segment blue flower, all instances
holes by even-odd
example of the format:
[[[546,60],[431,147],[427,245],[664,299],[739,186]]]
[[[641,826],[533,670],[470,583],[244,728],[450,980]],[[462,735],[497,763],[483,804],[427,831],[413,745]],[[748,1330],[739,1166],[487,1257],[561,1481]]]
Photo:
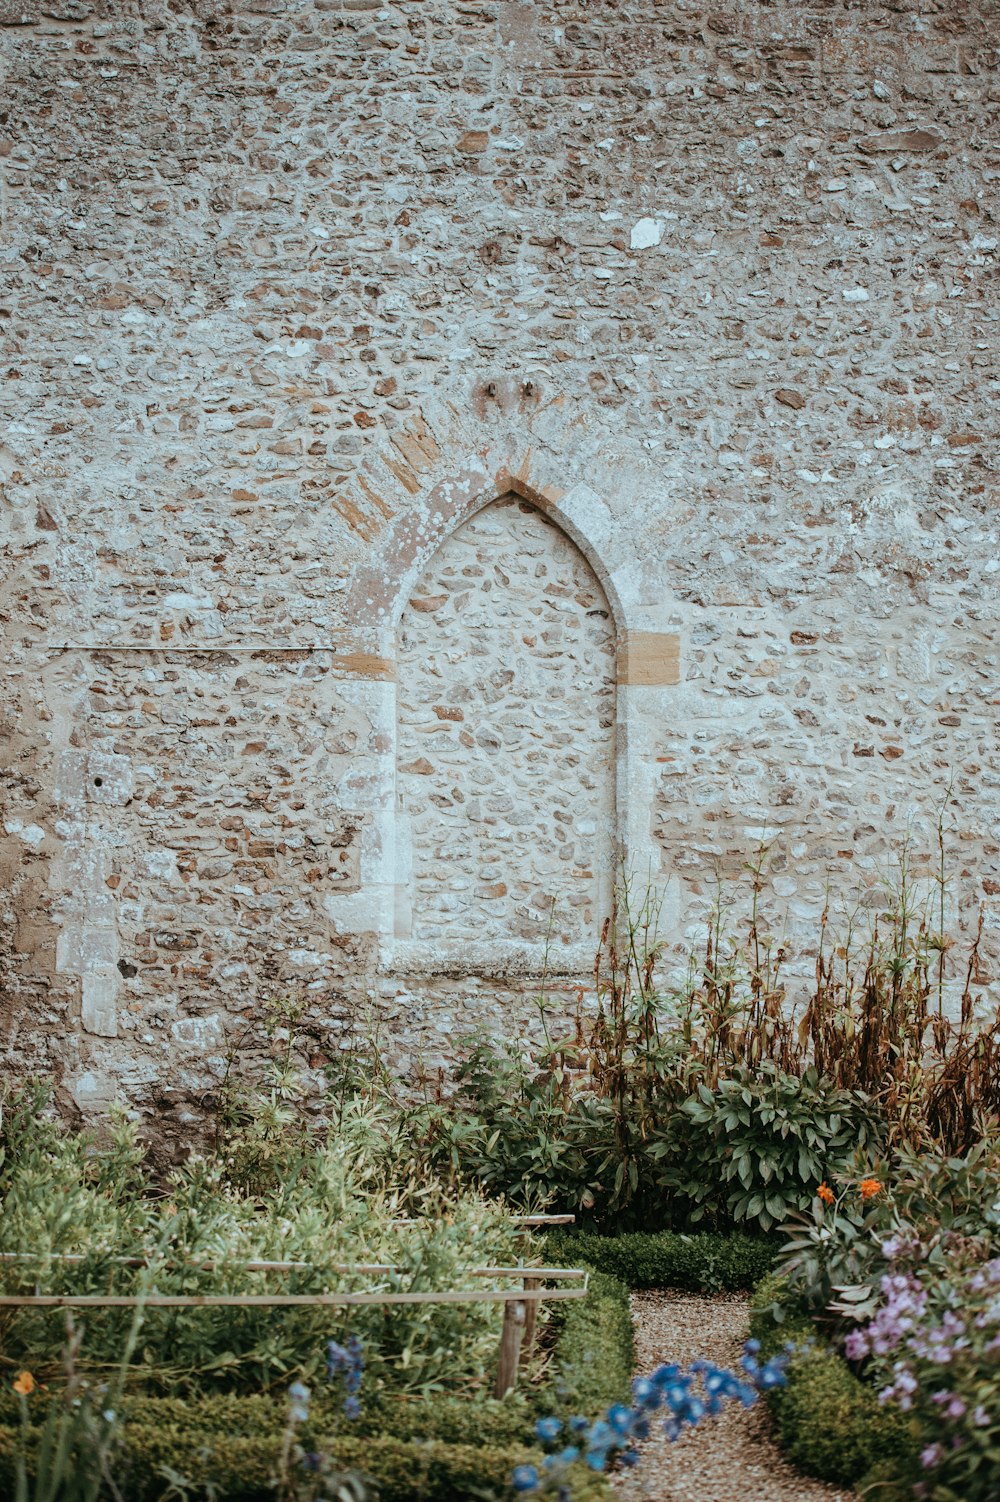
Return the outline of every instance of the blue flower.
[[[290,1401],[289,1406],[289,1417],[292,1423],[303,1423],[307,1421],[309,1416],[310,1389],[300,1382],[296,1381],[290,1385],[288,1393]]]
[[[603,1420],[599,1420],[590,1428],[589,1436],[590,1448],[595,1449],[602,1448],[606,1450],[615,1443],[615,1436],[609,1424]]]
[[[661,1392],[654,1382],[647,1378],[639,1378],[633,1379],[632,1390],[635,1401],[642,1407],[654,1408],[660,1405],[661,1399]]]
[[[556,1440],[562,1430],[562,1421],[556,1417],[551,1416],[540,1418],[535,1425],[535,1432],[538,1438],[544,1443],[550,1443]]]
[[[514,1468],[512,1475],[512,1485],[515,1492],[523,1493],[532,1492],[538,1489],[539,1483],[539,1473],[533,1465],[520,1465]]]
[[[607,1420],[616,1435],[624,1435],[630,1432],[632,1417],[632,1411],[623,1404],[615,1404],[607,1410]]]
[[[586,1432],[589,1427],[589,1421],[583,1416],[578,1415],[571,1418],[569,1422],[569,1426],[572,1432],[579,1434]]]
[[[676,1413],[685,1406],[688,1395],[688,1388],[686,1383],[681,1381],[672,1381],[664,1387],[664,1395],[667,1405]]]
[[[345,1396],[343,1410],[349,1419],[360,1417],[361,1407],[356,1395],[361,1388],[365,1363],[363,1342],[353,1334],[345,1347],[332,1340],[327,1343],[327,1370],[330,1381],[340,1378]]]

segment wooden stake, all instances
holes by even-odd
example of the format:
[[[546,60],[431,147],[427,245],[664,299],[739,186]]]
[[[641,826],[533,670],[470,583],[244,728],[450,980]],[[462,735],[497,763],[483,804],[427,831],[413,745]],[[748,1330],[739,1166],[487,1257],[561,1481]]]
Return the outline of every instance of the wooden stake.
[[[522,1350],[522,1357],[528,1356],[534,1345],[537,1325],[538,1301],[530,1298],[526,1303],[525,1321]],[[523,1283],[525,1292],[529,1294],[540,1287],[540,1279],[536,1276],[525,1276]]]
[[[526,1312],[526,1303],[520,1299],[506,1301],[501,1337],[498,1369],[494,1392],[495,1397],[501,1399],[516,1387],[521,1344],[524,1331]]]

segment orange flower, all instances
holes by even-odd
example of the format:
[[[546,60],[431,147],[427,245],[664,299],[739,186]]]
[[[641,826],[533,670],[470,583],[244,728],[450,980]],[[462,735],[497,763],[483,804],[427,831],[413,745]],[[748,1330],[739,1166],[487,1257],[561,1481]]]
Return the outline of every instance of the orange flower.
[[[36,1384],[34,1379],[30,1372],[25,1370],[20,1372],[19,1376],[13,1383],[13,1390],[20,1395],[25,1397],[29,1395],[35,1390]]]
[[[879,1193],[883,1187],[880,1181],[874,1178],[869,1177],[862,1180],[859,1186],[861,1198],[865,1200],[871,1199]]]
[[[827,1205],[834,1203],[835,1199],[835,1195],[833,1191],[824,1181],[819,1187],[816,1192],[818,1197]]]

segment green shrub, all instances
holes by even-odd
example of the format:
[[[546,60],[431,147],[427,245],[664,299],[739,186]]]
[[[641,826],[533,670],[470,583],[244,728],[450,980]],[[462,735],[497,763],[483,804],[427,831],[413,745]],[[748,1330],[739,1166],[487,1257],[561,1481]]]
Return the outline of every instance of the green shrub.
[[[190,1160],[171,1174],[165,1196],[143,1168],[132,1125],[116,1117],[108,1144],[57,1130],[45,1115],[39,1091],[0,1092],[0,1253],[0,1286],[5,1293],[138,1294],[146,1274],[127,1259],[149,1259],[159,1294],[313,1293],[371,1287],[371,1276],[334,1270],[352,1264],[391,1264],[400,1271],[388,1280],[392,1292],[469,1288],[471,1271],[484,1263],[506,1267],[529,1251],[524,1232],[503,1208],[468,1190],[449,1191],[432,1182],[417,1188],[388,1174],[386,1122],[374,1106],[345,1107],[336,1134],[316,1133],[297,1158],[281,1160],[289,1171],[261,1197],[231,1182],[225,1156]],[[366,1343],[366,1393],[481,1385],[495,1360],[503,1311],[495,1304],[335,1308],[307,1306],[280,1309],[255,1307],[146,1308],[136,1360],[148,1388],[163,1392],[267,1389],[301,1374],[310,1382],[321,1363],[324,1341],[357,1335]],[[5,1311],[0,1325],[4,1355],[46,1382],[57,1375],[64,1335],[62,1310],[25,1307]],[[132,1319],[128,1308],[88,1309],[78,1364],[81,1371],[114,1368]],[[306,1264],[283,1272],[253,1271],[246,1265],[263,1259]]]
[[[759,1340],[765,1357],[775,1354],[786,1341],[802,1342],[815,1338],[816,1332],[812,1318],[805,1307],[801,1306],[789,1289],[787,1280],[780,1270],[773,1270],[759,1282],[753,1293],[750,1308],[750,1333],[752,1338]]]
[[[656,1179],[664,1198],[686,1207],[688,1223],[747,1225],[768,1233],[794,1211],[808,1208],[821,1181],[844,1168],[858,1150],[877,1152],[884,1130],[869,1100],[858,1092],[837,1089],[810,1067],[800,1076],[784,1072],[767,1059],[752,1068],[734,1068],[730,1076],[711,1086],[704,1083],[668,1119],[660,1137],[649,1146],[649,1156],[657,1162]]]
[[[843,1486],[879,1481],[878,1500],[895,1502],[893,1491],[882,1487],[903,1487],[914,1466],[915,1440],[899,1411],[882,1406],[874,1389],[860,1380],[834,1349],[819,1343],[815,1325],[803,1308],[797,1306],[781,1273],[773,1273],[757,1287],[751,1305],[750,1334],[761,1343],[764,1358],[791,1341],[796,1346],[787,1371],[787,1386],[770,1392],[769,1398],[779,1442],[793,1464],[806,1473]],[[909,1499],[912,1494],[908,1488],[898,1494]]]
[[[792,1463],[805,1473],[839,1485],[856,1485],[878,1464],[887,1463],[897,1474],[912,1467],[913,1441],[898,1412],[881,1406],[874,1390],[860,1381],[836,1353],[824,1345],[797,1349],[789,1364],[787,1386],[774,1392],[770,1401],[780,1445]]]
[[[776,1242],[738,1232],[724,1233],[626,1232],[617,1236],[604,1236],[588,1231],[553,1232],[547,1237],[550,1255],[571,1265],[582,1263],[613,1275],[635,1289],[666,1287],[712,1292],[752,1288],[769,1270],[776,1253]]]
[[[628,1289],[619,1279],[594,1271],[587,1299],[562,1301],[554,1306],[547,1332],[554,1340],[545,1382],[536,1388],[525,1385],[504,1400],[436,1393],[421,1398],[383,1392],[366,1405],[359,1420],[349,1426],[339,1413],[340,1395],[318,1384],[297,1438],[306,1450],[324,1451],[336,1465],[365,1471],[378,1483],[382,1502],[427,1498],[428,1502],[469,1497],[475,1487],[504,1491],[514,1465],[540,1458],[533,1442],[534,1420],[542,1413],[593,1417],[614,1402],[627,1400],[634,1361]],[[163,1467],[189,1479],[191,1502],[207,1501],[210,1484],[226,1502],[274,1502],[270,1480],[276,1474],[288,1409],[284,1396],[209,1393],[181,1399],[130,1392],[118,1405],[123,1429],[115,1470],[126,1502],[155,1502],[166,1486]],[[18,1402],[12,1390],[0,1388],[0,1497],[19,1435]],[[29,1402],[35,1444],[45,1415],[60,1395],[36,1391]],[[584,1501],[608,1496],[603,1481],[588,1477],[574,1484],[574,1497]]]

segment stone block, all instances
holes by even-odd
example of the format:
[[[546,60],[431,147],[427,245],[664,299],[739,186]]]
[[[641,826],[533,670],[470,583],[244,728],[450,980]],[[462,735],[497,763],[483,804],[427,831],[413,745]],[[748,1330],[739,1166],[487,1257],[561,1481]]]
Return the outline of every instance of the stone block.
[[[109,1075],[99,1070],[86,1070],[68,1082],[70,1091],[79,1109],[85,1113],[103,1113],[114,1102],[117,1093],[114,1082]]]
[[[92,751],[87,755],[84,782],[84,793],[88,802],[113,806],[125,806],[133,796],[133,772],[130,760],[124,756],[101,751]]]
[[[677,684],[680,680],[680,638],[675,633],[627,632],[621,645],[619,656],[619,683],[630,686],[664,686]]]
[[[117,1001],[120,984],[120,975],[114,966],[98,966],[84,973],[82,983],[82,995],[81,1018],[84,1030],[92,1034],[107,1037],[117,1037]]]

